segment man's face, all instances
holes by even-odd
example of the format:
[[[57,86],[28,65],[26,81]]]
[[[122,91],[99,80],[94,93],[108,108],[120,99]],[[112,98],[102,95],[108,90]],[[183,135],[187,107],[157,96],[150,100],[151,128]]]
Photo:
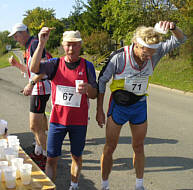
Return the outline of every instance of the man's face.
[[[13,36],[15,40],[16,41],[20,43],[21,45],[25,46],[26,41],[25,40],[23,35],[22,32],[16,32]]]
[[[74,57],[79,57],[81,48],[81,42],[63,42],[63,47],[65,52],[67,56]]]
[[[142,46],[144,47],[142,47],[138,45],[137,51],[137,55],[141,61],[147,61],[148,59],[152,59],[151,58],[156,51],[156,49],[153,49]]]

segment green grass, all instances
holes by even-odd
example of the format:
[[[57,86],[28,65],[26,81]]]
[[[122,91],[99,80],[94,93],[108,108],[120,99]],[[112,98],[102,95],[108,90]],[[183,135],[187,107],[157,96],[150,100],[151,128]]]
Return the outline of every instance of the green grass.
[[[178,89],[184,91],[186,91],[193,92],[193,65],[191,65],[191,59],[187,57],[183,56],[182,56],[175,59],[168,59],[168,57],[164,57],[158,64],[156,68],[150,81],[150,83],[156,84],[171,88]]]
[[[9,63],[8,60],[8,59],[12,54],[13,53],[8,53],[0,57],[0,68],[3,68],[11,65]]]

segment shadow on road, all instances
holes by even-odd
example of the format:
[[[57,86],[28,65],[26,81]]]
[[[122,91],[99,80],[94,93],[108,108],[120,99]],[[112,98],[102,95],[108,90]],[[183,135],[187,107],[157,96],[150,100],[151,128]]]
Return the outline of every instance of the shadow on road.
[[[156,138],[146,137],[145,141],[145,145],[152,144],[177,144],[178,142],[177,140],[173,139],[166,139]],[[90,139],[87,139],[86,142],[86,146],[90,145],[94,145],[105,144],[105,138],[94,138]],[[125,136],[121,136],[119,139],[118,145],[119,144],[131,144],[131,137]],[[66,139],[66,141],[64,141],[64,144],[68,144]]]
[[[162,172],[175,171],[179,171],[191,169],[193,168],[193,159],[182,157],[168,157],[164,156],[166,157],[147,157],[146,160],[146,165],[145,172]],[[155,168],[156,169],[153,169],[151,168]]]
[[[56,182],[57,190],[68,190],[69,188],[70,183],[71,179],[70,173],[71,159],[70,152],[68,151],[64,151],[63,149],[62,154],[58,162],[57,177]],[[96,190],[98,189],[94,187],[95,185],[92,180],[90,180],[84,177],[85,176],[81,174],[80,176],[79,183],[80,189],[89,189]],[[84,159],[83,161],[83,166],[82,170],[86,169],[84,167],[86,161]],[[90,153],[92,153],[91,151]],[[93,170],[92,168],[91,170]]]
[[[170,157],[164,156],[166,157],[147,157],[146,160],[146,168],[145,172],[159,172],[178,171],[192,169],[193,167],[193,159],[182,157]],[[114,159],[113,171],[114,170],[124,170],[133,169],[132,162],[132,158],[117,158],[119,159]],[[145,145],[152,144],[177,144],[178,142],[177,140],[173,139],[166,139],[156,138],[146,137],[145,141]],[[100,170],[100,161],[98,160],[85,160],[84,158],[83,163],[83,169],[86,170]],[[89,146],[93,146],[103,144],[105,143],[105,138],[93,138],[91,139],[87,139],[86,142],[86,147]],[[119,140],[119,144],[131,144],[131,137],[129,137],[121,136]],[[93,153],[88,150],[84,152],[84,155],[93,154]],[[96,166],[86,166],[86,163],[89,163],[96,164]],[[65,140],[63,145],[69,145],[69,140]]]
[[[193,168],[193,159],[182,157],[174,157],[165,156],[161,157],[146,157],[146,162],[145,173],[154,172],[159,172],[178,171],[187,170]],[[70,173],[71,157],[69,151],[65,151],[63,146],[62,154],[58,162],[58,168],[56,184],[57,186],[57,190],[67,190],[69,186],[70,182]],[[84,154],[86,158],[83,159],[83,166],[82,170],[89,170],[94,172],[100,170],[100,155],[98,155],[98,159],[88,159],[88,155],[96,154],[95,152],[88,150],[84,150]],[[133,169],[132,158],[118,158],[113,161],[114,165],[113,166],[113,170],[118,171],[129,170]],[[21,145],[28,154],[33,150],[32,145],[26,147],[26,142],[33,142],[33,137],[32,133],[17,133],[21,143]],[[144,144],[175,144],[179,141],[172,139],[167,139],[153,138],[147,137]],[[86,179],[81,173],[80,179],[80,183],[81,189],[89,189],[96,190],[95,185],[92,180]],[[94,138],[86,140],[86,146],[89,150],[89,146],[95,146],[100,145],[105,143],[105,138]],[[131,137],[127,137],[121,136],[118,144],[131,144]],[[69,146],[70,142],[67,138],[63,143],[64,146]]]

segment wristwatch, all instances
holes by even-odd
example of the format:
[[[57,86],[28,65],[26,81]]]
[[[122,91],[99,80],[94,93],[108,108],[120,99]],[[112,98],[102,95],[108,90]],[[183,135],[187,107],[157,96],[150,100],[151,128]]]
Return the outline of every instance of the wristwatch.
[[[174,22],[174,27],[169,30],[176,30],[176,24]]]
[[[35,84],[36,83],[32,80],[31,79],[30,83],[33,87]]]

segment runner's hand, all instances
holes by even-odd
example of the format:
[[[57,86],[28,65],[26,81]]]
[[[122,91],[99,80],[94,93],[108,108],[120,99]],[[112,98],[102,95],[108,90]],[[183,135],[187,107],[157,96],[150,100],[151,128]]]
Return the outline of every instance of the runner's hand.
[[[23,94],[26,96],[32,95],[31,94],[33,90],[33,87],[35,87],[30,84],[28,84],[24,87]]]
[[[89,84],[87,83],[82,83],[78,85],[78,92],[81,94],[86,94],[88,90],[89,86],[88,88]]]
[[[49,38],[50,32],[52,30],[48,27],[43,27],[40,31],[38,35],[39,39],[39,42],[42,43],[46,43]]]
[[[105,124],[105,115],[103,110],[99,110],[101,111],[97,111],[96,117],[96,121],[97,121],[99,126],[100,126],[102,129]]]
[[[175,23],[174,22],[164,21],[160,21],[159,23],[161,28],[162,26],[165,31],[167,30],[170,30],[174,28],[175,28]]]
[[[9,63],[13,66],[16,66],[17,64],[17,63],[16,59],[12,56],[8,59]]]

